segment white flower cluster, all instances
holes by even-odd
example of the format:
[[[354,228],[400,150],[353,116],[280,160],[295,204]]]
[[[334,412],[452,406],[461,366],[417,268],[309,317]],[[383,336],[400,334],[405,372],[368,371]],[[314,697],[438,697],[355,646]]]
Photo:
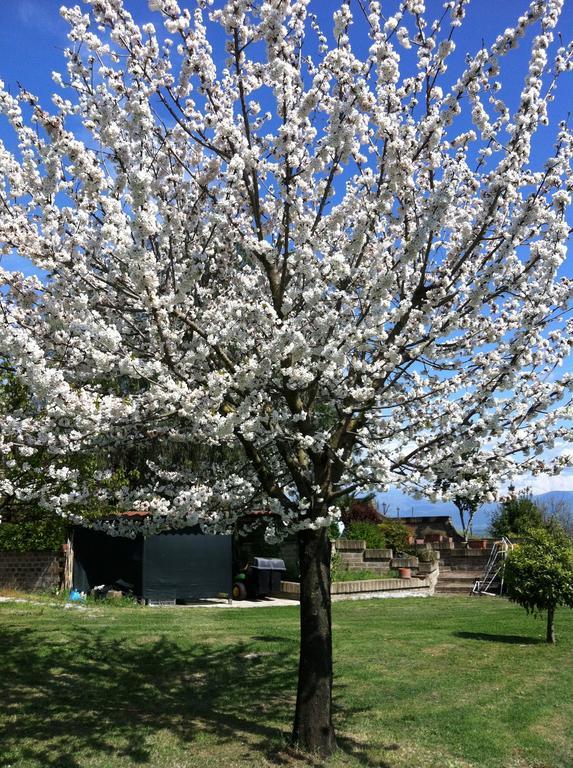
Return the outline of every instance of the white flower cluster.
[[[107,490],[103,474],[98,498],[146,512],[145,531],[199,522],[208,530],[227,531],[250,509],[261,509],[271,538],[336,520],[336,499],[346,493],[395,484],[416,492],[492,496],[496,478],[521,468],[542,471],[542,449],[570,436],[572,378],[556,372],[570,354],[572,281],[559,276],[569,234],[564,212],[571,194],[573,139],[566,124],[559,127],[554,154],[543,169],[532,168],[532,143],[560,76],[571,68],[571,47],[551,52],[561,1],[537,2],[453,78],[447,72],[467,0],[446,1],[440,22],[427,21],[424,1],[409,0],[383,18],[380,2],[366,3],[371,45],[361,59],[353,48],[353,5],[343,2],[334,13],[332,38],[320,30],[310,0],[201,2],[190,12],[172,0],[152,0],[158,23],[138,27],[123,0],[89,0],[89,15],[75,7],[61,11],[70,25],[67,72],[54,78],[65,90],[48,113],[26,92],[15,98],[0,82],[0,113],[17,135],[16,151],[0,143],[0,253],[22,255],[49,276],[43,281],[2,269],[1,353],[32,393],[38,414],[11,413],[0,426],[3,452],[22,457],[41,448],[55,459],[36,494],[46,504],[70,516],[92,491],[65,463],[66,455],[157,440],[164,445],[199,446],[219,458],[194,466],[185,450],[148,464],[152,479],[135,492]],[[530,61],[517,108],[505,105],[498,80],[504,56],[525,39],[532,39]],[[121,519],[114,531],[126,532],[130,520]]]

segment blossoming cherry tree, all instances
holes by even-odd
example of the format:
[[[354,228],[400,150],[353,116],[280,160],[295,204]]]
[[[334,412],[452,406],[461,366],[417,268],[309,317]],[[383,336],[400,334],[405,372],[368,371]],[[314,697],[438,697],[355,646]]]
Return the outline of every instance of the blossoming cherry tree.
[[[379,1],[338,4],[327,35],[312,12],[325,7],[311,0],[230,0],[181,8],[176,0],[152,0],[153,22],[137,25],[124,0],[92,0],[61,11],[70,26],[66,72],[53,75],[60,88],[49,109],[26,90],[0,89],[0,111],[16,135],[0,145],[0,249],[32,262],[36,277],[3,269],[1,354],[31,393],[36,413],[12,412],[1,426],[3,456],[13,463],[44,451],[47,464],[40,482],[7,489],[78,520],[89,493],[119,507],[146,510],[145,532],[199,523],[205,531],[229,532],[256,506],[270,538],[296,533],[300,555],[301,645],[294,739],[302,748],[333,751],[329,524],[337,518],[337,499],[357,491],[397,486],[409,491],[473,498],[483,493],[483,478],[511,472],[517,464],[532,472],[547,468],[540,451],[569,435],[571,375],[555,373],[570,352],[572,281],[559,275],[569,233],[564,211],[570,199],[572,142],[569,127],[559,124],[552,155],[535,169],[531,146],[562,74],[571,67],[571,48],[553,44],[563,0],[534,1],[494,42],[463,61],[454,49],[468,0],[451,0],[426,12],[423,0],[405,0],[384,16]],[[149,444],[158,446],[141,482],[117,489],[101,471],[87,481],[73,457]],[[521,92],[507,101],[500,71],[505,56],[526,40],[531,52]],[[112,533],[128,533],[129,519],[117,518]],[[203,460],[189,461],[189,446],[202,446]],[[170,445],[169,462],[162,460],[161,446]]]

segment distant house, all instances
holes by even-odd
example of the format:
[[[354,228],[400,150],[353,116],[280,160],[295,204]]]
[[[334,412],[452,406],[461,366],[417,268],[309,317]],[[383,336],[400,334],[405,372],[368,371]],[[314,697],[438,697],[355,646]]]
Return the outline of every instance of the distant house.
[[[399,520],[411,529],[412,535],[415,539],[426,539],[427,536],[437,535],[441,535],[452,539],[455,544],[463,542],[463,538],[454,526],[450,516],[446,515],[437,515],[435,516],[392,517],[388,519]]]

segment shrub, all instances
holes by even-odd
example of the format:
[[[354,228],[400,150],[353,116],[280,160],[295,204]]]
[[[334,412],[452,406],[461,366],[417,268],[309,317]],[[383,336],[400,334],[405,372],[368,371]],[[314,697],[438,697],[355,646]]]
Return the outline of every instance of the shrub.
[[[344,566],[342,558],[338,552],[333,552],[331,559],[331,581],[341,581],[344,577],[343,575],[348,569]]]
[[[419,562],[429,563],[433,563],[437,562],[438,558],[437,553],[432,549],[424,548],[416,552]]]
[[[492,516],[490,523],[490,534],[497,539],[503,536],[516,537],[524,535],[529,529],[540,527],[543,522],[543,516],[541,511],[527,494],[523,494],[516,496],[510,496],[502,502]]]
[[[45,519],[18,523],[1,523],[0,528],[0,551],[13,551],[17,552],[36,551],[58,551],[65,539],[65,522],[60,518],[49,518]]]
[[[395,551],[404,551],[408,546],[408,542],[411,535],[411,531],[408,526],[399,520],[385,519],[378,526],[383,536],[385,542],[384,546]]]
[[[555,611],[558,606],[573,607],[573,544],[564,530],[554,523],[550,525],[530,530],[524,543],[515,547],[508,556],[504,571],[506,589],[509,599],[521,605],[529,613],[540,613],[547,610],[547,633],[546,638],[549,643],[555,643],[554,618]]]
[[[365,540],[367,548],[385,548],[385,540],[384,535],[377,524],[366,522],[353,522],[344,530],[344,536],[349,539],[358,540]]]
[[[347,509],[343,510],[341,517],[342,521],[346,527],[355,522],[362,522],[374,524],[378,524],[382,521],[382,517],[377,510],[374,500],[370,499],[351,499]]]
[[[341,535],[339,526],[337,522],[334,522],[330,524],[329,528],[329,532],[328,534],[330,539],[333,540],[339,539]]]

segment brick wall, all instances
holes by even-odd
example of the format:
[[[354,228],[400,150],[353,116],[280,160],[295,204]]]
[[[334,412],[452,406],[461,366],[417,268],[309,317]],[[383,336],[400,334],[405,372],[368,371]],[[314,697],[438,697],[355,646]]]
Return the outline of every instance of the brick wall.
[[[38,589],[50,589],[61,585],[63,573],[63,556],[58,553],[42,552],[29,552],[25,553],[0,551],[0,588],[11,588],[26,591]]]

